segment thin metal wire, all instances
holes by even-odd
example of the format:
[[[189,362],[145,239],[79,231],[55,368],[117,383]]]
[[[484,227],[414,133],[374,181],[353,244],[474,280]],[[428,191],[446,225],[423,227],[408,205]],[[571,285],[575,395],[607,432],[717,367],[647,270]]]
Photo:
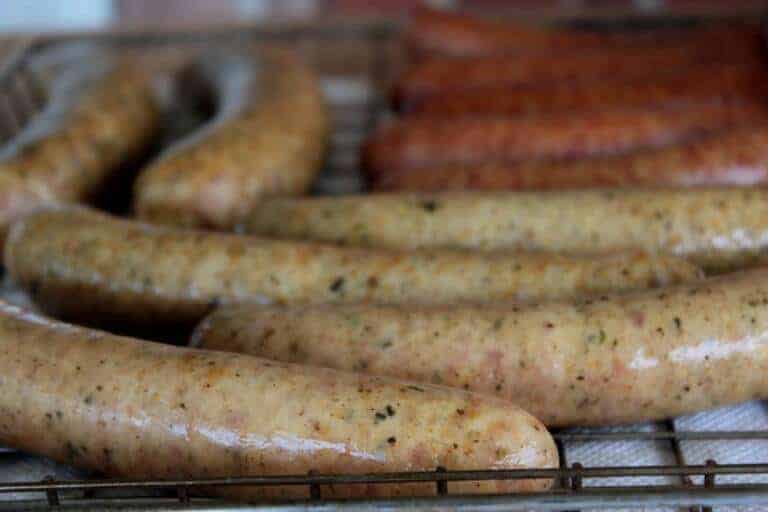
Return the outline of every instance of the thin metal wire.
[[[98,489],[153,488],[176,488],[180,486],[191,488],[227,486],[299,486],[322,485],[385,484],[423,482],[491,481],[568,478],[571,483],[575,479],[624,477],[675,476],[702,475],[706,477],[716,475],[745,475],[768,474],[768,464],[689,465],[685,466],[617,466],[583,467],[576,464],[570,468],[497,470],[449,471],[441,469],[430,471],[362,474],[254,476],[169,480],[156,479],[134,480],[92,480],[17,482],[0,483],[0,493],[21,492],[36,492],[53,490],[62,491]]]
[[[685,457],[679,439],[675,436],[671,436],[670,441],[677,466],[680,467],[685,467]],[[661,431],[672,434],[676,433],[675,424],[673,420],[666,420],[660,424],[666,429]],[[680,478],[681,484],[683,488],[689,488],[694,484],[688,475],[681,475]],[[688,512],[697,512],[698,506],[688,508]]]
[[[207,500],[190,499],[189,503],[182,503],[173,498],[137,499],[123,498],[90,500],[76,499],[61,502],[55,510],[101,511],[110,509],[140,511],[191,510],[202,511],[300,511],[363,510],[437,510],[486,511],[491,512],[533,510],[562,510],[566,508],[606,508],[692,506],[702,503],[708,506],[768,504],[768,484],[742,485],[724,485],[713,488],[700,487],[689,489],[673,486],[661,486],[582,488],[578,490],[558,490],[540,493],[505,495],[439,495],[427,497],[348,500],[308,500],[279,503],[265,503],[257,505],[232,504]],[[31,500],[26,502],[0,503],[0,510],[52,510],[45,501]]]
[[[656,440],[699,441],[728,441],[751,440],[763,440],[768,441],[768,431],[657,431],[653,432],[627,432],[561,433],[554,433],[553,438],[557,441],[569,442],[620,441],[652,441]]]

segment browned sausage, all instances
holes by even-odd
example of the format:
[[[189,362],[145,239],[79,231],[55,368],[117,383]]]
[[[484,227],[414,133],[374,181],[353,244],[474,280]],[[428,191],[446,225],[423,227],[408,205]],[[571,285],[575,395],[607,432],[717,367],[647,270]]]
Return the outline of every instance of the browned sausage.
[[[513,190],[643,186],[648,187],[730,185],[754,185],[768,183],[768,122],[757,125],[749,125],[730,131],[714,133],[702,138],[660,149],[624,155],[567,162],[488,163],[480,165],[454,165],[396,170],[378,175],[374,187],[379,190],[413,190],[430,191],[460,189],[509,189]]]
[[[433,118],[418,118],[395,121],[381,127],[366,145],[366,168],[372,175],[385,177],[390,172],[413,167],[429,167],[430,176],[439,179],[440,170],[434,167],[449,164],[464,164],[469,166],[490,161],[511,162],[536,158],[560,159],[615,154],[648,147],[664,146],[696,135],[738,124],[745,124],[768,120],[768,102],[754,101],[702,104],[695,108],[665,109],[636,109],[565,113],[542,117],[498,118],[457,118],[449,123]],[[546,179],[549,173],[542,173],[541,178]]]
[[[385,303],[528,300],[600,293],[607,290],[640,288],[698,279],[700,270],[683,259],[632,252],[584,258],[558,254],[497,251],[493,253],[449,250],[398,251],[343,247],[178,229],[123,220],[83,209],[63,208],[32,213],[14,224],[4,253],[7,272],[47,310],[80,323],[157,325],[163,323],[196,323],[216,304],[238,302],[274,303],[379,302]]]
[[[412,114],[451,117],[474,115],[512,115],[552,113],[562,111],[586,111],[602,109],[674,105],[714,101],[726,101],[745,98],[764,98],[768,72],[760,66],[737,64],[709,65],[693,68],[684,73],[675,73],[648,79],[607,78],[597,81],[550,83],[536,86],[512,88],[504,86],[481,87],[459,92],[434,95],[413,106]]]
[[[736,48],[725,46],[720,42],[716,45],[691,46],[687,41],[671,43],[663,47],[645,47],[633,48],[613,47],[594,52],[549,55],[527,54],[512,56],[490,56],[471,59],[435,57],[415,65],[397,80],[394,94],[396,104],[406,106],[437,93],[445,93],[486,86],[499,86],[512,87],[550,82],[595,81],[620,77],[628,79],[644,78],[649,80],[671,73],[679,73],[685,69],[706,64],[732,62],[762,62],[764,55],[755,48]]]
[[[266,195],[294,195],[306,192],[320,168],[327,136],[328,120],[318,80],[313,71],[291,52],[264,52],[259,58],[252,55],[216,55],[199,63],[200,75],[214,88],[220,108],[216,118],[197,132],[170,148],[155,162],[144,170],[136,182],[134,208],[138,216],[152,222],[187,226],[229,229],[238,221],[240,215]]]
[[[657,45],[677,40],[688,40],[692,47],[704,44],[719,44],[727,48],[742,44],[757,46],[760,42],[760,33],[756,28],[748,26],[707,26],[696,29],[672,30],[655,30],[648,33],[633,34],[615,33],[601,33],[553,27],[544,27],[507,21],[503,23],[483,20],[465,14],[422,8],[414,11],[409,29],[406,35],[406,43],[414,57],[433,54],[461,56],[473,56],[493,54],[542,52],[553,51],[571,53],[588,50],[602,50],[616,46],[633,47],[640,45]]]
[[[0,443],[77,466],[121,477],[176,479],[263,475],[365,473],[413,470],[517,468],[557,466],[557,451],[551,438],[539,421],[509,403],[454,390],[286,364],[245,356],[167,346],[55,322],[0,302]],[[434,484],[330,486],[321,489],[326,498],[434,493]],[[502,492],[542,490],[551,485],[549,480],[449,483],[452,492]],[[305,497],[309,490],[302,486],[276,488],[218,488],[226,496],[249,499],[282,496]]]
[[[223,308],[212,315],[199,327],[195,341],[208,349],[238,351],[278,360],[433,382],[512,399],[551,426],[619,423],[658,419],[768,396],[768,269],[727,275],[691,285],[624,295],[607,295],[594,300],[510,306],[502,305],[423,307],[345,305],[330,307],[263,308],[243,307]]]
[[[252,213],[249,221],[244,227],[247,232],[286,239],[329,241],[347,245],[404,249],[447,247],[493,251],[515,249],[589,255],[631,249],[682,256],[708,269],[721,271],[752,264],[768,251],[768,187],[701,187],[697,188],[626,188],[565,190],[538,192],[474,191],[431,193],[368,194],[331,197],[277,198],[263,202]]]
[[[48,87],[48,104],[13,141],[0,149],[0,238],[4,238],[9,223],[24,213],[44,204],[60,202],[84,202],[93,200],[121,164],[145,152],[159,126],[160,116],[147,75],[136,63],[95,52],[74,55],[87,63],[67,64],[51,78]]]

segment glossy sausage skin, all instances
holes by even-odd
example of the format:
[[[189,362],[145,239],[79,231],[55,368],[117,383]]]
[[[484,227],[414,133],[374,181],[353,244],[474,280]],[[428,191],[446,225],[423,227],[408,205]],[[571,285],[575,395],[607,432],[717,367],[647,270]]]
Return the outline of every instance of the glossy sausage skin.
[[[276,237],[334,241],[344,244],[394,248],[438,247],[533,250],[586,254],[632,249],[681,255],[711,269],[727,268],[747,264],[768,250],[768,188],[724,187],[688,189],[619,189],[536,192],[446,192],[437,194],[378,194],[329,198],[273,199],[254,210],[246,227],[248,232]]]
[[[514,53],[559,48],[571,37],[578,41],[583,37],[582,47],[593,48],[603,46],[605,41],[596,34],[583,34],[529,26],[488,22],[465,15],[446,11],[424,8],[419,8],[413,12],[410,26],[406,36],[406,44],[414,56],[434,54],[461,56],[474,56],[510,52]]]
[[[115,59],[109,62],[100,63],[105,69],[100,73],[93,72],[80,90],[74,91],[63,86],[61,94],[68,97],[57,97],[59,84],[50,85],[50,102],[39,117],[33,118],[26,130],[37,130],[39,122],[50,122],[48,111],[60,110],[62,117],[55,130],[39,138],[31,137],[10,154],[0,157],[0,230],[3,239],[11,221],[40,205],[61,202],[85,202],[93,199],[121,164],[142,154],[147,148],[159,125],[159,111],[154,99],[148,76],[132,61]],[[51,78],[52,82],[72,80],[63,76]],[[58,107],[59,103],[72,103],[69,108]]]
[[[665,30],[626,34],[622,32],[606,33],[551,27],[544,27],[507,21],[503,23],[488,21],[465,14],[425,8],[421,8],[414,11],[406,37],[406,44],[414,57],[441,55],[472,57],[487,55],[539,53],[556,51],[555,56],[563,54],[571,55],[577,52],[609,50],[617,46],[632,48],[639,46],[663,47],[667,44],[687,40],[692,47],[718,43],[724,48],[746,45],[760,46],[760,32],[754,26],[703,26],[697,29]]]
[[[136,184],[134,209],[140,218],[159,223],[227,229],[235,223],[241,214],[265,195],[292,195],[306,192],[318,171],[323,156],[328,128],[328,121],[320,88],[314,73],[291,53],[264,53],[259,60],[255,56],[227,57],[220,62],[204,61],[200,74],[215,84],[219,102],[227,105],[227,111],[220,114],[213,123],[169,151],[143,171]]]
[[[696,284],[623,295],[607,295],[591,300],[512,306],[498,305],[420,307],[347,305],[334,307],[255,308],[237,307],[216,311],[197,329],[194,343],[209,349],[242,352],[273,359],[431,382],[511,399],[550,426],[595,425],[656,420],[752,399],[768,398],[764,373],[768,368],[768,269],[713,278]]]
[[[503,162],[498,167],[503,170],[506,163],[529,159],[567,159],[611,155],[635,150],[664,146],[732,126],[768,122],[768,103],[760,100],[722,104],[703,104],[691,109],[634,109],[568,113],[541,117],[485,118],[470,117],[453,119],[448,123],[438,118],[408,119],[391,122],[378,130],[366,145],[366,164],[370,174],[384,178],[391,172],[424,166],[424,173],[438,181],[442,170],[433,166],[461,164],[469,171],[475,169],[475,165],[487,162]],[[540,175],[542,182],[557,168],[556,164],[544,166]],[[601,167],[599,160],[593,164]]]
[[[419,168],[402,168],[380,173],[374,177],[373,189],[384,191],[430,191],[471,189],[486,190],[533,190],[638,186],[649,187],[694,187],[724,185],[761,185],[768,182],[768,122],[763,121],[758,124],[747,124],[722,132],[713,132],[702,137],[662,148],[600,158],[571,161],[533,161],[513,163],[488,162],[477,165],[441,165]]]
[[[408,112],[413,115],[454,118],[471,115],[509,116],[579,111],[589,111],[622,108],[639,108],[696,105],[700,103],[763,99],[765,85],[768,74],[762,65],[728,63],[724,64],[705,65],[689,69],[684,73],[674,73],[650,79],[605,78],[599,81],[554,82],[533,86],[512,88],[505,86],[490,86],[433,95],[420,102],[416,102]]]
[[[448,389],[292,365],[245,356],[173,347],[55,322],[2,303],[0,307],[0,407],[0,443],[117,477],[176,479],[287,474],[360,473],[434,469],[438,466],[454,469],[472,469],[557,466],[557,453],[551,438],[539,421],[508,403]],[[377,486],[336,486],[322,488],[324,498],[433,493],[434,484]],[[517,483],[470,482],[453,486],[456,492],[500,492],[539,490],[550,486],[547,480],[530,480]],[[300,497],[308,494],[304,487],[262,488],[218,488],[222,494],[243,499],[283,496]]]
[[[83,323],[128,322],[151,325],[174,321],[184,324],[198,321],[214,304],[238,302],[267,303],[364,302],[441,302],[548,298],[650,286],[697,279],[700,270],[683,259],[647,256],[639,253],[610,255],[603,258],[576,258],[553,254],[523,253],[478,253],[448,250],[400,251],[348,248],[301,242],[289,242],[169,228],[122,220],[84,209],[47,210],[29,215],[14,225],[6,248],[5,265],[11,277],[34,297],[48,312]]]
[[[704,64],[735,62],[763,62],[764,56],[756,43],[743,48],[724,46],[722,42],[693,46],[687,39],[665,45],[633,48],[611,47],[592,52],[558,55],[527,54],[511,56],[492,56],[469,59],[436,57],[415,64],[397,79],[394,91],[396,104],[406,107],[434,94],[454,92],[476,87],[495,86],[514,87],[552,82],[569,83],[576,81],[595,81],[618,78],[654,80],[672,73],[681,73]]]

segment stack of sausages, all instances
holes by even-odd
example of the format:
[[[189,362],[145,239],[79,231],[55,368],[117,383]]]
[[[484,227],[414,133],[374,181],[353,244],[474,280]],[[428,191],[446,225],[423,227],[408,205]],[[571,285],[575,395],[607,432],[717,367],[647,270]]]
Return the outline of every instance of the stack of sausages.
[[[659,30],[635,34],[526,27],[489,22],[440,11],[421,10],[415,16],[407,36],[411,65],[395,83],[394,102],[401,115],[381,126],[368,142],[364,161],[374,189],[431,191],[463,189],[510,190],[639,186],[759,184],[765,181],[768,173],[767,114],[764,86],[768,77],[762,37],[758,27],[710,24],[696,28]]]
[[[762,188],[768,132],[760,90],[763,77],[760,36],[751,27],[714,27],[631,36],[487,24],[466,17],[420,11],[406,39],[418,63],[398,84],[397,100],[406,115],[375,134],[365,151],[377,187],[398,191],[341,197],[304,197],[322,159],[329,124],[314,72],[293,54],[222,55],[195,63],[182,75],[202,88],[216,106],[213,119],[139,169],[131,218],[120,218],[84,205],[85,195],[72,195],[14,210],[7,223],[3,259],[7,274],[47,317],[0,302],[0,443],[117,477],[176,478],[557,467],[559,455],[546,427],[606,425],[659,419],[768,396],[768,270],[762,268],[768,248],[768,189]],[[326,485],[324,498],[433,495],[434,484]],[[541,492],[553,484],[547,479],[450,482],[449,493]],[[209,488],[209,493],[247,500],[307,497],[304,487]],[[120,90],[119,107],[145,105],[144,84],[123,79],[120,88],[95,89],[98,99]],[[101,112],[103,122],[126,114],[118,108]],[[170,331],[185,347],[157,342]],[[470,191],[455,188],[546,189]],[[124,336],[139,331],[148,339]]]
[[[323,243],[283,241],[201,230],[230,230],[250,219],[251,211],[268,196],[305,194],[320,167],[329,127],[317,77],[295,54],[267,51],[257,55],[225,53],[206,56],[188,66],[179,78],[213,106],[214,115],[196,131],[167,148],[139,170],[134,189],[133,219],[117,218],[84,205],[97,184],[127,160],[128,149],[147,148],[156,109],[146,82],[125,71],[114,76],[100,73],[61,121],[61,131],[23,142],[3,162],[12,177],[26,178],[31,192],[48,192],[40,199],[8,186],[2,190],[9,206],[5,219],[4,263],[7,273],[49,318],[0,302],[0,443],[115,477],[150,478],[206,478],[239,476],[362,473],[447,469],[466,470],[555,467],[559,455],[544,424],[508,400],[415,381],[296,365],[251,355],[167,345],[93,329],[94,325],[122,333],[139,327],[151,339],[171,329],[178,341],[211,310],[233,304],[271,304],[451,302],[560,297],[696,279],[699,268],[679,258],[628,252],[596,260],[553,254],[544,258],[517,251],[490,255],[444,249],[409,251],[338,247]],[[436,491],[433,483],[322,486],[325,498],[430,495]],[[551,480],[453,481],[448,490],[455,493],[490,493],[546,490]],[[298,486],[242,488],[222,487],[205,491],[244,500],[308,497],[308,488]],[[48,151],[76,143],[81,157],[96,151],[96,161],[69,160],[69,153]],[[91,326],[69,325],[51,317]]]

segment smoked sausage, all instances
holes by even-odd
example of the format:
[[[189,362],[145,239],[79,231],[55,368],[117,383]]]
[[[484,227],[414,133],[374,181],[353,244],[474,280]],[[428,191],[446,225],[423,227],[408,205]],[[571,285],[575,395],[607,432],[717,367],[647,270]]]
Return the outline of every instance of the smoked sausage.
[[[259,235],[287,239],[306,239],[356,245],[405,249],[431,247],[549,251],[576,254],[590,254],[632,249],[680,255],[711,270],[734,268],[758,260],[768,247],[768,189],[761,187],[701,187],[693,189],[667,189],[663,188],[582,190],[535,192],[447,192],[431,194],[374,194],[354,196],[274,199],[253,210],[243,230]]]
[[[454,390],[287,364],[245,356],[168,346],[56,322],[2,303],[0,312],[0,443],[114,477],[145,479],[179,479],[269,475],[365,473],[416,470],[453,469],[536,468],[557,466],[557,453],[553,441],[539,421],[509,403]],[[327,498],[432,494],[435,484],[322,486],[322,495]],[[530,491],[548,488],[550,480],[534,480],[449,483],[449,490],[462,493]],[[276,487],[218,487],[214,491],[232,499],[307,498],[306,486]]]
[[[511,399],[550,426],[597,425],[657,420],[743,401],[768,398],[768,386],[763,375],[768,368],[768,270],[763,269],[712,278],[698,283],[621,295],[607,294],[594,299],[526,305],[489,304],[462,306],[343,305],[282,308],[231,307],[216,311],[201,324],[194,339],[195,346],[253,354],[271,359],[431,382]]]
[[[282,241],[156,226],[120,219],[84,209],[48,209],[28,215],[14,225],[5,252],[5,265],[11,278],[31,294],[34,300],[49,313],[81,323],[154,325],[177,322],[182,325],[198,322],[215,304],[238,302],[266,303],[361,302],[437,302],[540,299],[660,285],[700,278],[700,269],[682,259],[650,256],[636,252],[609,255],[598,258],[576,258],[554,254],[500,252],[489,253],[448,250],[401,251],[339,247],[314,243]]]
[[[170,147],[141,173],[135,186],[134,209],[138,217],[156,223],[222,229],[230,229],[242,213],[266,195],[294,195],[306,192],[319,170],[327,137],[328,119],[318,81],[313,72],[292,53],[266,51],[261,57],[236,55],[211,56],[197,66],[201,80],[213,87],[218,105],[217,116],[198,131]]]

